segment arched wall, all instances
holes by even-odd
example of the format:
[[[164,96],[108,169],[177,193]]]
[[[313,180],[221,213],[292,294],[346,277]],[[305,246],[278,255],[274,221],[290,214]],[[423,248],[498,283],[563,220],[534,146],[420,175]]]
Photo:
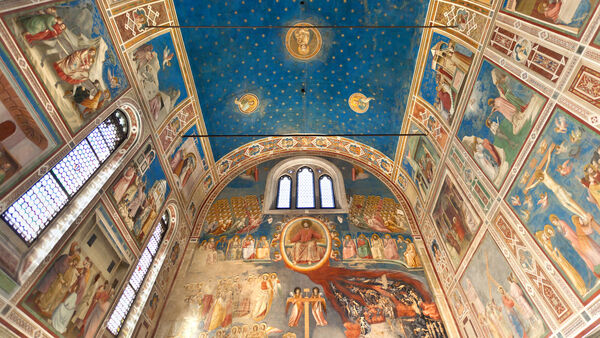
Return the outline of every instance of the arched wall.
[[[256,165],[271,159],[297,155],[319,155],[342,159],[365,168],[389,188],[407,213],[407,217],[413,236],[419,236],[416,224],[416,219],[412,204],[399,185],[394,182],[391,169],[385,171],[386,166],[380,163],[393,163],[389,158],[373,148],[355,141],[343,138],[336,139],[346,147],[317,146],[310,141],[304,142],[308,137],[297,136],[285,138],[290,139],[296,144],[302,144],[298,147],[280,147],[266,151],[260,151],[252,156],[245,155],[242,159],[235,161],[231,159],[239,158],[240,154],[250,154],[252,149],[260,148],[265,142],[274,143],[274,138],[267,138],[249,143],[232,152],[217,162],[216,166],[219,170],[218,183],[214,185],[206,195],[199,212],[193,223],[192,237],[198,237],[202,230],[202,221],[206,216],[211,205],[223,189],[242,172]],[[313,142],[318,138],[311,137]],[[408,184],[413,184],[408,179]],[[219,168],[227,168],[222,170]],[[355,151],[348,150],[355,149]]]

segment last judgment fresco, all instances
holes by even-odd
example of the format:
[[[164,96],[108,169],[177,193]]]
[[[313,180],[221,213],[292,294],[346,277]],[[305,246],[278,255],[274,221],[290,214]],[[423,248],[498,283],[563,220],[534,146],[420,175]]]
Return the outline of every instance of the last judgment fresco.
[[[203,235],[189,245],[178,276],[156,332],[157,336],[240,337],[301,337],[307,334],[313,337],[446,337],[446,332],[426,281],[422,263],[410,233],[403,209],[386,186],[362,168],[340,160],[328,159],[342,171],[350,209],[348,213],[321,215],[264,215],[262,207],[264,186],[268,172],[279,160],[268,161],[242,173],[227,186],[215,200],[204,225]]]

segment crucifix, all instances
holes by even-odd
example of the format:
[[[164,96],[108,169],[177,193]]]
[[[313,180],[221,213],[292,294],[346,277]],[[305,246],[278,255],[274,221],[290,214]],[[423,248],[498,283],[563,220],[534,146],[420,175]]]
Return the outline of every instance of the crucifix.
[[[316,322],[317,326],[323,326],[327,325],[327,321],[325,320],[326,312],[326,303],[320,292],[318,287],[314,287],[312,291],[306,287],[303,291],[300,287],[296,287],[289,297],[286,302],[286,316],[290,307],[292,307],[288,321],[288,327],[297,327],[303,313],[304,311],[304,330],[305,338],[310,338],[310,333],[309,306],[311,307],[313,316]]]

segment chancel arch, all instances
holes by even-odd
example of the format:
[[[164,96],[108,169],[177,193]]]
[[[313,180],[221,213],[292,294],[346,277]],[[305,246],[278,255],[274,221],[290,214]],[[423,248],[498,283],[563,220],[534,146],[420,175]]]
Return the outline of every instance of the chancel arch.
[[[421,302],[429,304],[433,299],[424,276],[424,270],[409,223],[413,213],[394,196],[400,191],[392,191],[383,179],[364,168],[365,164],[357,160],[323,151],[309,154],[305,151],[287,153],[263,159],[260,163],[250,162],[239,165],[239,172],[233,173],[211,202],[201,224],[202,232],[190,242],[187,252],[191,264],[183,266],[174,286],[175,290],[186,290],[170,297],[165,308],[177,308],[198,297],[202,299],[218,288],[234,297],[243,298],[255,292],[264,292],[264,297],[249,297],[247,308],[241,305],[232,311],[232,323],[222,319],[218,305],[213,311],[211,319],[200,324],[196,319],[183,323],[175,312],[164,312],[156,332],[157,335],[177,335],[186,330],[197,330],[196,325],[205,325],[202,330],[219,331],[223,323],[234,330],[243,330],[243,322],[250,326],[262,323],[300,334],[304,329],[302,316],[288,314],[290,318],[273,315],[284,310],[285,303],[311,299],[320,299],[338,315],[325,317],[321,311],[315,309],[318,323],[312,334],[318,335],[325,325],[341,325],[352,320],[351,309],[344,306],[344,299],[350,301],[353,296],[346,291],[371,279],[410,288]],[[351,201],[346,207],[320,214],[320,197],[314,194],[315,208],[292,208],[278,212],[260,206],[271,205],[275,210],[282,182],[290,182],[289,186],[297,185],[299,172],[309,172],[307,179],[316,192],[323,194],[328,184],[335,196],[336,206],[342,198]],[[432,306],[425,324],[442,332],[443,328]],[[377,291],[365,285],[360,291],[378,298]],[[290,206],[295,204],[296,193],[285,189],[291,198]],[[288,296],[296,288],[301,288],[298,294]],[[380,264],[377,273],[370,268]],[[375,321],[369,324],[376,331]],[[351,275],[354,282],[347,284]]]
[[[376,177],[390,190],[406,212],[408,223],[413,232],[417,231],[416,218],[413,207],[414,201],[405,195],[406,186],[410,186],[410,191],[414,191],[413,182],[407,181],[404,186],[396,184],[392,178],[392,171],[382,163],[393,163],[389,158],[370,146],[359,142],[339,137],[339,141],[348,146],[342,149],[331,146],[326,147],[318,146],[305,142],[300,149],[293,150],[283,147],[279,147],[251,156],[246,156],[241,160],[234,162],[230,160],[236,154],[245,153],[261,144],[274,142],[272,138],[261,139],[244,145],[233,151],[216,163],[219,179],[205,194],[200,209],[195,216],[192,237],[197,237],[202,231],[202,225],[201,221],[205,218],[210,206],[221,192],[228,184],[242,173],[267,160],[298,156],[315,156],[323,158],[335,158],[344,160],[354,164],[359,168],[354,174],[360,176],[362,172],[366,171]],[[300,144],[302,137],[289,137]],[[358,151],[347,151],[352,146],[357,147]],[[372,156],[365,156],[368,152]]]

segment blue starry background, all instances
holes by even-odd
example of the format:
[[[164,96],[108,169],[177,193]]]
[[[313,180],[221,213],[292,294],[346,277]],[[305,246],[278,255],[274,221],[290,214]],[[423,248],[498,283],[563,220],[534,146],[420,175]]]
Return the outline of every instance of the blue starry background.
[[[323,40],[321,52],[308,61],[297,60],[288,53],[285,46],[286,28],[227,29],[185,28],[182,33],[208,134],[339,133],[400,133],[419,46],[422,29],[386,29],[319,29]],[[315,25],[386,25],[424,25],[428,2],[411,0],[397,1],[303,0],[304,4],[299,0],[274,0],[216,1],[174,0],[180,25],[221,25],[244,26],[293,25],[299,22],[305,22]],[[211,144],[215,161],[253,139],[249,138],[213,138]],[[359,141],[374,147],[394,159],[398,137],[356,137]],[[260,105],[256,112],[248,115],[240,113],[233,101],[247,92],[258,96]],[[350,109],[347,102],[349,96],[356,91],[373,98],[367,112],[359,115]]]

